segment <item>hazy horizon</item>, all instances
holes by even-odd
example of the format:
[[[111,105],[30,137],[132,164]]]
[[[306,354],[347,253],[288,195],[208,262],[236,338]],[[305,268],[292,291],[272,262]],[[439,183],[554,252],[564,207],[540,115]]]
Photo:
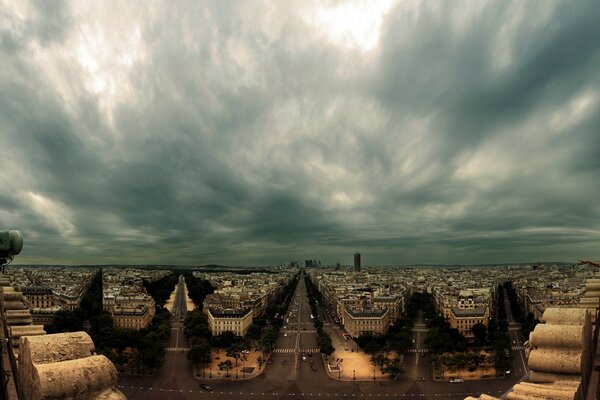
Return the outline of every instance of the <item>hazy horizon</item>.
[[[292,260],[317,259],[326,264],[352,264],[353,252],[361,252],[365,265],[456,264],[507,264],[529,260],[600,259],[600,9],[596,2],[532,1],[447,2],[310,0],[294,2],[96,2],[7,2],[0,17],[0,132],[3,168],[0,174],[0,229],[21,229],[25,245],[15,264],[103,264],[272,265]]]

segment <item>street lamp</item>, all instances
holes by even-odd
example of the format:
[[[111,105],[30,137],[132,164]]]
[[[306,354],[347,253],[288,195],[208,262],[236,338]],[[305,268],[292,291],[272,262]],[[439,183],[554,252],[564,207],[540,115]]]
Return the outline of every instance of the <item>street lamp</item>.
[[[356,379],[355,374],[355,368],[353,371],[353,380],[355,380]]]
[[[375,380],[375,369],[373,369],[373,380]]]

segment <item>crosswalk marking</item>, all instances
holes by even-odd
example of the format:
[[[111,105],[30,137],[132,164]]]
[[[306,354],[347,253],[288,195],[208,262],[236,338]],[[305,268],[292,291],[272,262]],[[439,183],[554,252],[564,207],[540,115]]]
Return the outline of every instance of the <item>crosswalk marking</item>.
[[[426,348],[422,348],[420,349],[408,349],[407,352],[412,353],[426,353],[430,351]]]
[[[524,350],[524,346],[522,345],[518,345],[520,346],[512,346],[512,350]]]
[[[188,347],[169,347],[165,348],[165,351],[188,351],[191,349]]]
[[[273,350],[273,353],[295,353],[296,351],[296,349],[289,349],[279,348]],[[312,353],[317,353],[321,350],[317,349],[298,349],[299,352]]]

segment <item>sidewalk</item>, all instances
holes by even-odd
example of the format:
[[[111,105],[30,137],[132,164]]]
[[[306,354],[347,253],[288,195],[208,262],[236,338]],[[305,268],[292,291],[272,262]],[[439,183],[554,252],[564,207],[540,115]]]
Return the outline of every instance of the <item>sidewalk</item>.
[[[343,350],[337,350],[330,356],[323,355],[323,359],[327,373],[333,379],[344,381],[388,381],[391,379],[389,374],[382,374],[379,368],[372,365],[370,361],[371,356],[361,351],[357,352],[356,351],[341,349]],[[390,353],[390,358],[396,358],[396,353]]]
[[[353,340],[347,340],[342,337],[343,331],[337,324],[328,323],[324,325],[324,331],[330,335],[335,350],[333,354],[329,356],[323,355],[325,369],[329,377],[337,380],[346,381],[390,381],[390,374],[382,374],[379,368],[372,365],[370,361],[371,355],[365,353],[361,351]],[[390,358],[396,358],[396,353],[390,353]]]

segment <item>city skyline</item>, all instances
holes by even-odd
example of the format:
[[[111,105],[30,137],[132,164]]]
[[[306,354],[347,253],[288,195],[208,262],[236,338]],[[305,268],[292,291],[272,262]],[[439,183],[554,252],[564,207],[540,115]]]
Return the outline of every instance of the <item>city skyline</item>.
[[[80,264],[273,265],[292,260],[317,259],[328,265],[351,265],[354,252],[362,254],[362,265],[481,264],[598,259],[600,239],[600,135],[600,10],[594,2],[537,2],[435,3],[390,0],[378,2],[232,2],[160,4],[154,3],[7,3],[0,19],[0,129],[3,167],[0,176],[0,229],[20,229],[26,244],[14,264]]]

